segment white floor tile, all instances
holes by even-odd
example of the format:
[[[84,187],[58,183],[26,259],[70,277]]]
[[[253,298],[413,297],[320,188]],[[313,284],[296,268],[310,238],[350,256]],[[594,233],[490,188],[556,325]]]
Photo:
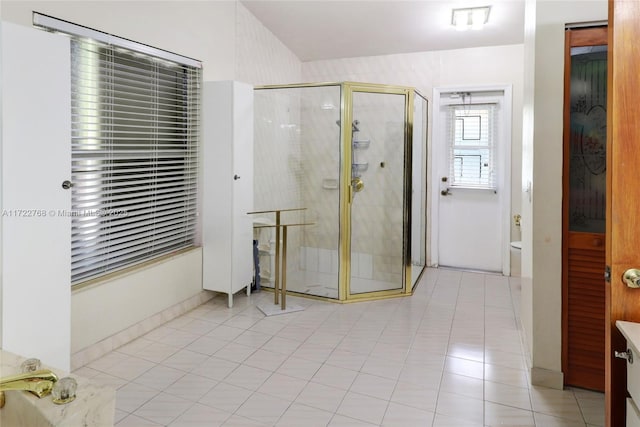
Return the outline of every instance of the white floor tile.
[[[275,424],[289,407],[292,402],[272,396],[260,393],[255,393],[237,410],[236,414],[241,416],[271,425]]]
[[[277,427],[298,427],[302,426],[307,427],[323,427],[327,426],[334,415],[334,413],[315,408],[297,403],[293,403],[282,416],[276,424]]]
[[[358,373],[355,371],[323,364],[312,378],[311,381],[329,386],[346,390],[350,388]]]
[[[277,370],[276,372],[298,378],[308,380],[314,377],[322,365],[321,363],[309,360],[297,358],[298,357],[289,357]]]
[[[535,412],[534,415],[535,422],[537,427],[585,427],[585,423],[581,421],[564,419],[555,417],[548,415]]]
[[[413,297],[342,305],[291,297],[291,301],[306,306],[304,311],[267,318],[255,305],[272,300],[273,294],[236,295],[233,309],[226,308],[227,296],[219,296],[74,372],[117,389],[115,422],[120,426],[162,426],[179,427],[221,426],[236,427],[270,426],[312,427],[317,426],[469,427],[516,426],[559,427],[601,427],[604,423],[604,394],[580,390],[554,390],[530,386],[517,323],[519,292],[517,281],[496,275],[428,269]]]
[[[324,363],[330,356],[334,349],[334,347],[323,345],[305,342],[299,346],[293,354],[293,356],[298,358],[315,361],[320,363]]]
[[[223,379],[225,383],[255,391],[272,375],[273,372],[245,365],[241,365]]]
[[[475,399],[457,394],[442,392],[439,393],[436,409],[436,413],[449,416],[449,417],[456,418],[462,421],[483,424],[484,408],[484,401],[480,399]]]
[[[223,359],[239,363],[244,361],[256,351],[257,348],[231,342],[226,345],[215,353],[214,354],[216,358]]]
[[[143,374],[143,373],[156,366],[156,364],[152,362],[134,357],[130,356],[115,365],[104,370],[105,373],[127,380],[132,380]]]
[[[199,375],[187,374],[182,377],[165,389],[165,392],[195,402],[200,399],[216,385],[218,384],[218,381],[207,378]]]
[[[116,424],[117,427],[163,427],[164,425],[153,421],[144,419],[135,415],[129,415]]]
[[[347,391],[345,390],[321,384],[309,382],[301,392],[296,399],[296,402],[320,409],[332,412],[335,412],[339,406]]]
[[[404,382],[398,382],[391,397],[391,401],[400,404],[409,406],[431,412],[435,412],[438,394],[438,390],[429,388],[416,384]]]
[[[160,365],[156,365],[135,379],[134,382],[161,391],[169,388],[172,384],[185,375],[185,372],[172,368]]]
[[[129,413],[133,413],[137,409],[157,395],[159,392],[149,387],[133,383],[130,383],[118,389],[116,396],[116,409]]]
[[[308,381],[280,374],[274,373],[262,384],[258,390],[258,392],[274,396],[285,400],[294,401],[308,383]]]
[[[484,385],[485,389],[485,400],[491,402],[503,405],[510,406],[526,410],[532,410],[529,390],[526,388],[516,387],[503,384],[485,381]]]
[[[485,364],[484,373],[485,371],[485,380],[493,382],[500,383],[517,387],[528,388],[529,384],[526,371],[507,367],[489,364]]]
[[[191,371],[208,359],[208,355],[184,349],[175,353],[171,356],[164,360],[161,364],[168,367],[186,372],[190,372]]]
[[[244,361],[244,364],[250,366],[270,371],[274,371],[278,369],[283,363],[287,359],[286,355],[261,349],[256,351]]]
[[[531,395],[532,407],[534,411],[560,418],[583,421],[583,417],[574,394],[571,390],[557,390],[540,387],[531,387]]]
[[[351,386],[350,391],[385,400],[390,400],[392,394],[395,388],[397,381],[364,373],[359,373]]]
[[[439,369],[433,368],[428,365],[424,365],[406,364],[402,369],[402,371],[399,377],[399,381],[402,382],[410,383],[437,390],[440,387],[443,371]]]
[[[192,374],[202,376],[216,380],[221,380],[223,379],[239,366],[239,364],[212,356],[191,371]]]
[[[210,332],[219,325],[215,323],[197,319],[191,319],[190,321],[175,327],[182,331],[199,335],[203,335]]]
[[[484,381],[476,378],[444,372],[442,377],[442,381],[440,387],[440,391],[458,394],[480,400],[484,399]]]
[[[208,337],[220,340],[228,341],[232,341],[244,332],[244,329],[237,327],[232,327],[228,325],[219,325],[206,335]]]
[[[403,405],[397,403],[391,402],[388,407],[383,420],[382,426],[395,427],[401,426],[406,427],[431,427],[435,413]]]
[[[220,383],[215,386],[200,399],[199,403],[228,412],[233,413],[251,396],[252,391],[247,389],[224,383]]]
[[[361,373],[362,372],[391,379],[396,381],[400,376],[400,374],[403,368],[402,364],[394,361],[382,359],[374,358],[368,358],[361,369]]]
[[[213,355],[216,352],[229,343],[229,341],[214,338],[207,336],[203,336],[193,342],[184,348],[187,350],[203,354],[209,356]]]
[[[168,425],[193,405],[193,403],[175,396],[164,393],[160,393],[135,411],[134,415],[156,422],[162,425]]]
[[[369,427],[376,426],[379,424],[374,424],[348,417],[338,414],[336,414],[332,419],[330,423],[329,422],[329,427]]]
[[[222,426],[233,414],[200,404],[195,404],[181,415],[168,426],[171,427],[215,427]]]
[[[445,363],[445,371],[455,374],[465,376],[476,378],[481,380],[484,379],[484,364],[481,362],[471,360],[452,357],[447,357]]]
[[[288,356],[295,352],[301,343],[297,341],[276,336],[275,336],[262,346],[263,350],[271,351],[287,355]]]
[[[532,412],[525,410],[497,404],[490,402],[485,402],[485,418],[484,423],[488,426],[511,426],[532,427],[536,426]]]
[[[375,424],[380,424],[382,421],[388,405],[388,401],[351,392],[347,392],[341,404],[336,412],[342,415]]]

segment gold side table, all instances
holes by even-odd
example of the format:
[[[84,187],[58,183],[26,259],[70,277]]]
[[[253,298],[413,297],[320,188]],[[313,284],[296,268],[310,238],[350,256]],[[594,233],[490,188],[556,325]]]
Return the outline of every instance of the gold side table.
[[[288,227],[292,227],[314,225],[314,223],[299,223],[281,224],[281,213],[286,212],[306,210],[306,208],[293,208],[289,209],[285,209],[261,211],[248,212],[248,214],[256,214],[275,213],[275,224],[271,225],[255,225],[253,229],[270,228],[275,228],[276,233],[275,263],[274,294],[274,306],[280,303],[281,311],[286,310],[286,277],[287,237]],[[280,236],[282,232],[282,246],[280,243]]]

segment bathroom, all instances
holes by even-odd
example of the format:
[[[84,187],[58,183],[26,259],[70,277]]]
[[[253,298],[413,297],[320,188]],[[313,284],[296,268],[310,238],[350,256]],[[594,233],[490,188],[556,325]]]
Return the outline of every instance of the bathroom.
[[[182,2],[158,2],[151,11],[147,4],[134,2],[124,6],[114,2],[94,2],[90,5],[68,2],[2,1],[2,20],[27,27],[31,25],[31,14],[34,10],[203,60],[203,80],[235,80],[248,82],[256,86],[300,82],[352,81],[410,86],[429,96],[433,88],[493,84],[497,81],[513,84],[512,161],[512,199],[511,215],[523,214],[522,241],[533,245],[532,224],[539,214],[543,218],[535,235],[558,235],[559,218],[548,218],[525,203],[529,182],[555,204],[560,190],[553,185],[560,179],[541,179],[549,173],[533,174],[534,170],[546,170],[547,161],[559,158],[558,148],[551,145],[536,145],[536,158],[542,160],[534,165],[531,140],[522,141],[523,117],[515,112],[533,108],[532,100],[524,100],[524,89],[530,82],[524,66],[527,55],[536,55],[538,60],[555,62],[552,53],[530,52],[524,42],[500,46],[404,53],[383,56],[311,61],[302,61],[287,48],[240,2],[190,2],[188,11]],[[116,348],[139,330],[157,326],[180,311],[195,307],[207,297],[201,286],[202,255],[196,250],[151,267],[80,290],[61,289],[54,305],[67,314],[57,324],[58,341],[69,356],[60,361],[61,367],[73,368],[82,366],[98,352]],[[12,299],[15,294],[3,280],[2,344],[14,339],[12,332],[23,320],[14,308],[30,307],[41,316],[32,319],[34,325],[48,325],[50,302],[35,302],[25,298],[42,291],[36,286],[25,290],[18,301]],[[549,36],[561,45],[561,35],[557,31],[565,22],[604,19],[607,7],[598,2],[589,2],[588,7],[564,10],[558,15],[547,5],[539,5],[540,20],[538,32],[550,31],[545,25],[550,24],[554,29]],[[535,292],[541,292],[559,281],[559,267],[555,261],[532,265],[531,257],[532,247],[524,245],[522,272],[528,283],[541,281]],[[559,329],[559,314],[539,319],[534,316],[533,295],[527,294],[523,310],[530,313],[527,329],[536,324],[536,336],[546,336],[546,331]],[[539,362],[541,368],[558,371],[559,350],[552,350],[552,356]],[[27,266],[55,255],[50,249],[34,252]],[[537,83],[536,90],[548,88],[554,93],[557,85],[550,77],[548,82]],[[555,341],[537,351],[560,348]],[[468,64],[473,64],[474,76],[468,74]],[[511,223],[512,236],[517,236],[518,229]],[[168,25],[175,26],[176,31],[166,32]],[[3,162],[11,162],[4,151]],[[25,345],[25,353],[36,349]],[[550,118],[547,122],[556,123],[562,120]],[[536,121],[526,126],[543,126]],[[10,181],[3,177],[3,186]],[[96,318],[110,320],[96,322]]]

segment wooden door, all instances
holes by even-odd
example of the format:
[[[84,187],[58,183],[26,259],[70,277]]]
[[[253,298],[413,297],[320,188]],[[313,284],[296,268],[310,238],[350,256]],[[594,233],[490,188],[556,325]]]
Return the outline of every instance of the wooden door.
[[[616,319],[640,322],[640,289],[630,289],[622,281],[621,276],[628,268],[640,268],[640,252],[638,243],[640,235],[640,216],[638,210],[640,203],[640,178],[635,168],[640,164],[640,103],[638,99],[640,90],[640,2],[624,0],[609,0],[609,56],[608,107],[607,210],[606,263],[611,267],[611,280],[605,285],[606,301],[606,341],[605,362],[606,366],[605,393],[607,427],[620,427],[625,425],[626,373],[626,360],[614,358],[613,352],[626,349],[624,339],[615,326]]]
[[[565,384],[604,392],[605,366],[604,348],[605,328],[605,296],[603,273],[605,269],[606,158],[607,57],[607,27],[567,30],[565,48],[565,74],[563,184],[563,345],[562,360]]]

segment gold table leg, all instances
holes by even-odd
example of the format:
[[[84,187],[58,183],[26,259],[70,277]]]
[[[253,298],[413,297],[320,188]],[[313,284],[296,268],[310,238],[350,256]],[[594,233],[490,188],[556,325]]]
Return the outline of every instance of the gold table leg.
[[[276,219],[275,230],[276,228],[276,242],[275,265],[274,292],[274,304],[278,305],[279,301],[279,296],[280,264],[280,212],[276,211],[275,215]]]
[[[286,309],[286,273],[287,265],[286,267],[287,261],[287,228],[286,224],[283,228],[283,243],[282,266],[282,283],[281,290],[282,294],[281,297],[281,309],[284,310]]]

